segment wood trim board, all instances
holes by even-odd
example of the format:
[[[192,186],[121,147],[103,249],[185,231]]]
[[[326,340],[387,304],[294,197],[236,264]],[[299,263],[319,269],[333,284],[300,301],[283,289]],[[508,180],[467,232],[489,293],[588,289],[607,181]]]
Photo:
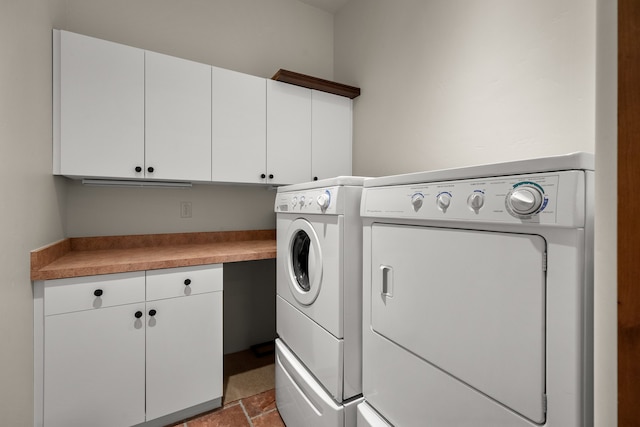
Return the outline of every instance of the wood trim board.
[[[361,93],[360,88],[347,85],[306,75],[288,70],[281,69],[271,78],[274,80],[309,88],[347,97],[351,99],[358,97]]]

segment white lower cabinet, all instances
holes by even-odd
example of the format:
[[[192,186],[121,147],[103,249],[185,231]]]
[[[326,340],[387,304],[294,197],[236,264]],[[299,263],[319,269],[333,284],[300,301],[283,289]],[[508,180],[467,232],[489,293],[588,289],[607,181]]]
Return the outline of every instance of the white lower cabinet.
[[[209,265],[36,282],[34,291],[35,341],[35,425],[48,427],[65,426],[126,427],[146,422],[210,403],[219,407],[222,389],[222,265]]]
[[[44,425],[48,427],[79,426],[111,427],[116,426],[130,426],[144,421],[145,386],[145,332],[143,322],[135,318],[134,313],[145,311],[144,303],[134,304],[49,316],[45,319],[44,412]]]
[[[164,273],[172,270],[162,270],[147,273],[147,388],[147,420],[151,420],[222,396],[222,292],[214,292],[210,287],[214,282],[203,282],[213,270],[188,268],[178,272]],[[149,289],[153,287],[164,288],[168,294],[173,291],[178,294],[186,291],[191,293],[183,297],[162,299],[151,301]],[[199,290],[195,272],[205,276],[199,283],[206,286]],[[220,267],[220,291],[222,291],[222,265]],[[153,283],[154,278],[159,278],[164,283]],[[188,288],[184,283],[187,280],[192,281]]]

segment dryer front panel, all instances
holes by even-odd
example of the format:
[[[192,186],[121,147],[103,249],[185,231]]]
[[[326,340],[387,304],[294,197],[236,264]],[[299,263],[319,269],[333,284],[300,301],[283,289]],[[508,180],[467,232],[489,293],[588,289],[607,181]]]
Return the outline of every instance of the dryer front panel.
[[[541,236],[520,234],[373,223],[371,239],[371,328],[376,333],[444,373],[451,381],[467,387],[486,397],[488,405],[500,404],[536,423],[545,423],[545,241]],[[436,387],[432,384],[422,384],[422,388]],[[393,361],[389,360],[388,369],[393,370]]]

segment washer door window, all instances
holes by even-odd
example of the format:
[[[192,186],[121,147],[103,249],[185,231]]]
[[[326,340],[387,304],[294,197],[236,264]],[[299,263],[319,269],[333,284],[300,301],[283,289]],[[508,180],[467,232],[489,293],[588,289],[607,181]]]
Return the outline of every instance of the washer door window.
[[[309,222],[300,218],[294,221],[290,226],[289,239],[289,253],[287,265],[289,280],[289,285],[295,299],[300,303],[304,305],[309,305],[313,303],[319,294],[322,275],[322,264],[321,251],[317,235]]]

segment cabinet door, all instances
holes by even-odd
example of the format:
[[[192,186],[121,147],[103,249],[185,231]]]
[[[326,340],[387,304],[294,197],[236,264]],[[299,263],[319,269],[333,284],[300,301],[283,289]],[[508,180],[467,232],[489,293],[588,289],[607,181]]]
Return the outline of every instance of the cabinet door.
[[[266,181],[273,184],[290,184],[310,181],[311,177],[311,90],[281,82],[271,80],[267,80],[267,177],[274,176]]]
[[[265,79],[229,70],[213,67],[212,74],[212,181],[247,183],[266,183],[266,83]]]
[[[211,177],[211,66],[169,56],[147,51],[145,58],[145,178],[170,180],[209,181]]]
[[[145,356],[145,339],[144,316],[140,319],[134,317],[137,311],[144,312],[144,302],[100,309],[49,316],[45,317],[44,394],[44,425],[48,427],[88,426],[99,427],[109,427],[130,426],[144,421],[145,413],[144,379]]]
[[[155,301],[147,303],[147,315],[150,310],[155,310],[154,316],[147,316],[147,360],[146,371],[147,385],[146,416],[148,421],[222,396],[222,292],[208,293]]]
[[[134,178],[143,176],[135,171],[137,166],[143,166],[144,156],[144,51],[139,49],[64,31],[56,33],[54,48],[59,66],[54,91],[58,96],[54,100],[54,108],[60,129],[54,134],[55,157],[59,159],[59,171],[54,164],[54,173],[75,176],[92,176]]]
[[[352,102],[349,98],[315,90],[312,91],[312,178],[315,180],[347,175],[352,175]]]

